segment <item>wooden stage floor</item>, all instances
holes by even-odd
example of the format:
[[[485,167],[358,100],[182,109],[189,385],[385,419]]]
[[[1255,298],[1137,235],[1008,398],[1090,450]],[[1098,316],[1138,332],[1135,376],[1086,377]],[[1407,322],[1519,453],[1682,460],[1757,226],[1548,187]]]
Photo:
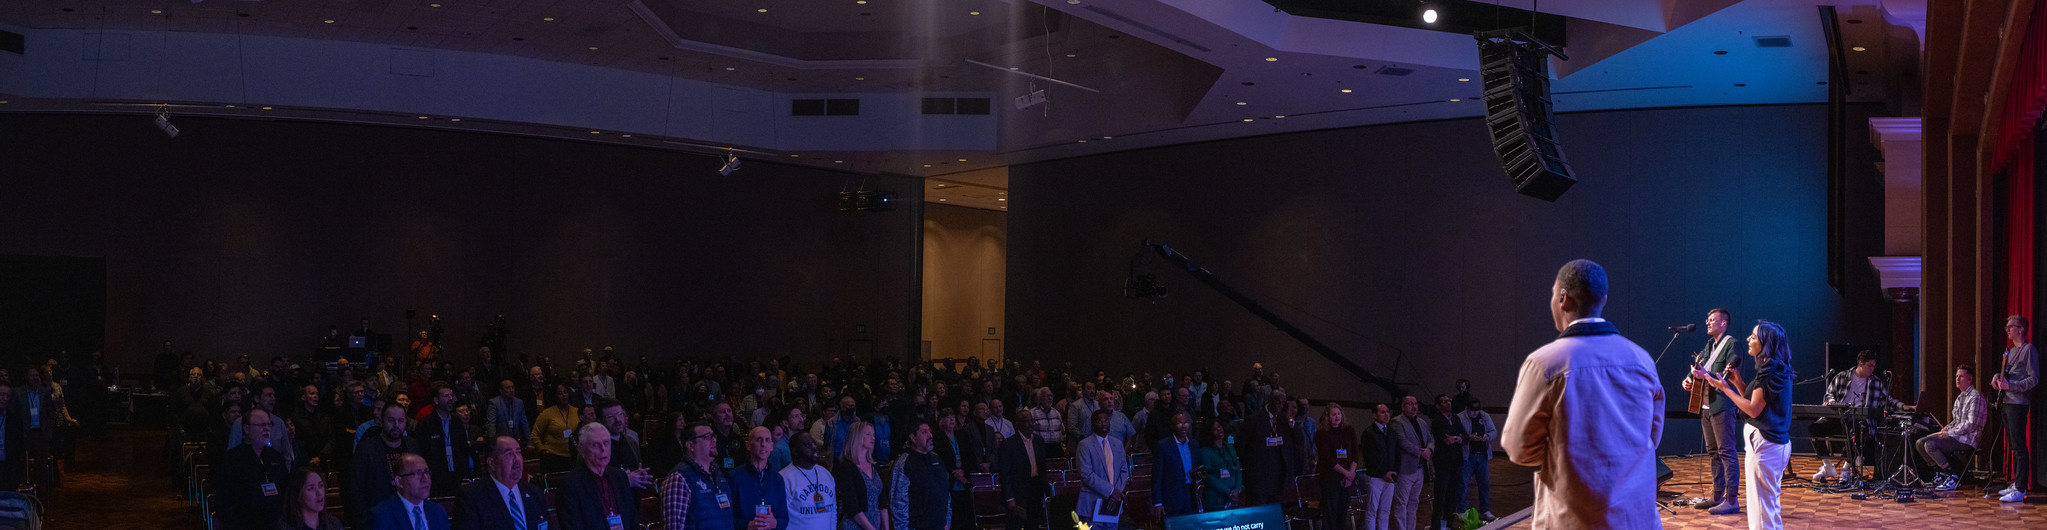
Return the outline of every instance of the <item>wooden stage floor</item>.
[[[1782,513],[1786,529],[1888,529],[1943,530],[2004,528],[2047,529],[2047,492],[2038,491],[2027,502],[2007,504],[1981,496],[1984,484],[1981,480],[1964,483],[1958,490],[1938,493],[1937,498],[1922,498],[1910,503],[1898,503],[1889,498],[1856,500],[1847,493],[1822,493],[1806,486],[1809,480],[1786,481],[1782,499]],[[1663,486],[1664,499],[1685,501],[1710,494],[1710,473],[1705,456],[1665,457],[1675,476]],[[1664,513],[1664,528],[1679,530],[1719,529],[1747,529],[1747,513],[1715,516],[1689,506],[1675,506],[1676,515]],[[1810,455],[1794,455],[1789,466],[1799,475],[1808,476],[1817,470],[1818,460]],[[1524,529],[1529,526],[1524,522],[1509,528]]]

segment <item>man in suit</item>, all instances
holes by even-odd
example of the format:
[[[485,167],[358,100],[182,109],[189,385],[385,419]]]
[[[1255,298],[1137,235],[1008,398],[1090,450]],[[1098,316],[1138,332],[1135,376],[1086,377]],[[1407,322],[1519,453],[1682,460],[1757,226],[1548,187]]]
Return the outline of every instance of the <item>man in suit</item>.
[[[625,472],[611,466],[611,442],[609,430],[600,423],[591,423],[583,426],[576,436],[576,446],[582,462],[567,474],[560,497],[559,520],[564,528],[574,529],[637,528],[639,519],[638,496]]]
[[[1129,468],[1121,439],[1110,434],[1111,412],[1106,409],[1096,409],[1091,417],[1092,434],[1076,443],[1076,469],[1082,476],[1082,487],[1076,507],[1083,517],[1089,518],[1094,530],[1115,530],[1118,521],[1127,510],[1122,506],[1129,476]],[[1115,520],[1105,520],[1105,516],[1116,516]]]
[[[407,435],[405,406],[395,403],[387,403],[380,407],[377,424],[355,448],[344,494],[344,507],[350,527],[361,528],[369,521],[372,507],[394,495],[392,467],[389,457],[400,454],[417,455],[420,451],[418,444]]]
[[[1365,508],[1364,530],[1388,530],[1392,503],[1398,481],[1398,469],[1400,444],[1395,438],[1390,422],[1392,417],[1388,404],[1381,403],[1374,405],[1371,424],[1362,428],[1359,461],[1361,473],[1359,480],[1363,481],[1368,492]]]
[[[1731,401],[1722,393],[1706,388],[1710,398],[1699,409],[1705,452],[1710,458],[1712,489],[1707,501],[1693,505],[1699,509],[1709,509],[1713,515],[1740,513],[1740,484],[1741,464],[1735,459],[1736,447],[1744,444],[1737,436],[1740,420]],[[1729,337],[1727,330],[1731,314],[1727,309],[1711,309],[1706,319],[1707,339],[1706,348],[1696,355],[1694,361],[1709,373],[1720,374],[1737,363],[1745,348],[1737,346],[1742,342]],[[1688,391],[1705,384],[1686,376],[1681,386]]]
[[[417,454],[403,454],[395,466],[392,483],[397,494],[378,502],[371,510],[366,528],[370,530],[449,530],[449,516],[438,503],[428,502],[432,479],[432,473],[424,459]]]
[[[1531,524],[1537,528],[1655,528],[1661,525],[1655,500],[1657,488],[1655,450],[1660,441],[1666,409],[1664,391],[1652,360],[1644,349],[1619,334],[1617,327],[1600,316],[1607,299],[1607,274],[1597,263],[1580,259],[1561,267],[1551,289],[1550,313],[1560,337],[1526,356],[1498,439],[1512,463],[1536,467]]]
[[[1007,437],[1000,442],[997,461],[997,470],[1004,502],[1010,516],[1005,518],[1007,530],[1020,530],[1024,528],[1036,528],[1041,522],[1042,510],[1039,509],[1047,496],[1048,485],[1046,479],[1036,436],[1033,429],[1018,429],[1014,436]],[[1030,409],[1018,409],[1015,422],[1021,424],[1029,422]]]
[[[537,486],[524,482],[523,458],[518,440],[508,435],[494,437],[486,458],[487,479],[475,481],[461,487],[457,495],[452,530],[538,530],[546,522],[547,510],[544,491]]]
[[[435,381],[432,386],[434,398],[434,413],[418,422],[417,429],[411,433],[429,464],[433,475],[433,497],[453,495],[461,480],[474,475],[474,453],[468,423],[457,418],[455,412],[456,394],[446,383]]]
[[[1401,415],[1392,421],[1391,437],[1397,446],[1396,482],[1392,497],[1392,510],[1393,528],[1408,529],[1415,528],[1414,520],[1427,464],[1431,459],[1434,440],[1428,428],[1429,422],[1421,417],[1418,399],[1410,394],[1401,398]]]
[[[285,457],[267,441],[272,430],[282,427],[281,421],[262,408],[252,408],[243,418],[243,443],[227,451],[215,479],[218,484],[218,504],[223,529],[272,530],[283,513],[283,496],[289,492],[282,491],[287,465]]]
[[[1194,494],[1194,456],[1198,450],[1191,438],[1192,422],[1187,412],[1179,411],[1170,415],[1171,435],[1158,440],[1154,449],[1152,463],[1152,498],[1160,507],[1161,515],[1169,517],[1194,513],[1197,505]]]
[[[1283,490],[1287,470],[1284,433],[1288,426],[1280,424],[1281,408],[1284,399],[1266,399],[1263,407],[1254,409],[1242,422],[1243,433],[1238,439],[1245,475],[1245,505],[1250,506],[1270,504],[1278,501]]]
[[[1454,400],[1448,394],[1436,395],[1435,412],[1429,417],[1431,432],[1437,451],[1432,452],[1432,467],[1435,476],[1431,527],[1447,528],[1456,515],[1456,507],[1463,503],[1464,487],[1463,464],[1468,452],[1467,430],[1456,418],[1458,412],[1452,409]]]

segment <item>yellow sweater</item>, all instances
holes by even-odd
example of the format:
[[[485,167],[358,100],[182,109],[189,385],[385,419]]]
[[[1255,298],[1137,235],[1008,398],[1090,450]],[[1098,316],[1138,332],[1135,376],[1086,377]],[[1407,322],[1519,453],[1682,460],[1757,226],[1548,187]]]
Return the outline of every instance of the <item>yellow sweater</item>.
[[[576,410],[571,407],[556,406],[545,409],[538,416],[533,427],[532,439],[535,446],[545,453],[563,457],[570,456],[575,428],[578,420]]]

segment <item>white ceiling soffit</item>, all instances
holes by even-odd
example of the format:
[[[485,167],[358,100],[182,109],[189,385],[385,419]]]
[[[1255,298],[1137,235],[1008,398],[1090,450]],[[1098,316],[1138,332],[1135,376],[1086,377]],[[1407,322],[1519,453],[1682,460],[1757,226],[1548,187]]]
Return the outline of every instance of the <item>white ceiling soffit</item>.
[[[802,70],[849,70],[914,69],[924,65],[917,59],[859,59],[807,60],[742,48],[686,39],[680,36],[673,27],[677,20],[689,16],[686,12],[671,7],[661,0],[651,5],[642,0],[632,0],[625,5],[665,40],[678,49],[724,56]]]

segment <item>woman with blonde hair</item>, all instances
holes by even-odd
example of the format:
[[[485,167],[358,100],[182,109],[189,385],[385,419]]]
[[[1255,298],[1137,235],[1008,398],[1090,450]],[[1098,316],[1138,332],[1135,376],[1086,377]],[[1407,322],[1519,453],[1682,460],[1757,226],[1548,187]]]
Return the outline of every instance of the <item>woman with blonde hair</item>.
[[[1785,332],[1779,324],[1760,320],[1747,341],[1749,353],[1756,361],[1755,381],[1745,385],[1737,371],[1730,368],[1724,375],[1710,374],[1694,365],[1693,374],[1724,393],[1747,418],[1743,431],[1746,449],[1744,475],[1750,529],[1783,529],[1780,507],[1781,493],[1781,477],[1789,456],[1793,370],[1790,366],[1792,353]]]
[[[890,521],[886,505],[881,498],[883,491],[883,483],[873,459],[875,440],[874,426],[866,422],[855,422],[848,428],[842,458],[843,464],[832,469],[839,506],[839,530],[887,530]]]

